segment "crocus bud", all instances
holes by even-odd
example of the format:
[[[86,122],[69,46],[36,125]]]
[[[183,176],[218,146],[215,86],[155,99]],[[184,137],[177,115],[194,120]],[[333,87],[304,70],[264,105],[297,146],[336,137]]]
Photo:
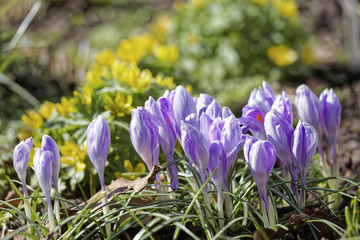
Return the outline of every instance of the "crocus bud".
[[[34,165],[34,170],[39,183],[39,185],[45,196],[48,209],[48,215],[50,226],[50,231],[53,231],[55,224],[50,196],[51,190],[52,174],[53,170],[52,169],[54,158],[54,156],[52,152],[41,149],[36,149],[36,150],[33,161]]]
[[[58,180],[60,168],[60,153],[58,147],[56,143],[50,136],[46,135],[45,134],[42,138],[41,147],[43,150],[52,152],[54,159],[52,167],[52,181],[54,185],[56,190],[58,190]]]
[[[260,200],[265,203],[266,210],[268,210],[267,189],[268,180],[275,163],[276,155],[275,149],[272,144],[268,141],[263,140],[259,140],[254,142],[254,138],[247,138],[246,143],[245,141],[246,148],[244,148],[244,153],[247,159],[247,163],[256,183],[259,193]]]
[[[25,197],[26,196],[28,196],[26,185],[26,170],[28,165],[30,153],[32,146],[32,137],[31,137],[25,141],[26,142],[22,141],[14,148],[13,157],[13,162],[14,168],[17,173],[20,180],[22,184]]]
[[[218,102],[215,100],[213,100],[211,104],[207,107],[206,111],[205,111],[211,119],[221,118],[222,116],[222,109]]]
[[[308,172],[311,161],[315,153],[316,149],[318,145],[318,140],[317,133],[314,127],[307,123],[300,120],[294,132],[292,139],[292,150],[297,167],[300,174],[301,183],[302,189],[301,187],[300,206],[304,206],[305,200],[305,182],[306,176]]]
[[[201,131],[193,126],[182,121],[181,124],[181,143],[184,151],[186,155],[192,163],[196,165],[200,174],[202,181],[205,182],[207,175],[206,171],[209,161],[209,152],[206,140]]]
[[[333,89],[325,89],[321,95],[320,96],[320,100],[322,111],[322,121],[325,132],[327,137],[329,141],[332,146],[335,146],[338,137],[338,133],[340,125],[341,115],[341,106],[340,102],[338,98],[334,92]]]
[[[183,87],[182,86],[178,86],[177,88],[176,86],[175,93],[173,102],[173,106],[174,116],[176,121],[175,126],[175,131],[177,135],[178,139],[180,139],[181,135],[180,129],[181,121],[184,121],[186,117],[193,113],[196,114],[197,110],[193,99],[189,92]]]
[[[208,94],[200,93],[199,97],[197,99],[196,103],[197,115],[199,119],[204,111],[205,112],[208,107],[214,100],[214,98]]]
[[[133,146],[136,151],[145,163],[151,172],[153,166],[158,164],[159,158],[159,153],[160,147],[158,137],[158,128],[152,116],[144,107],[139,107],[131,111],[130,134],[130,138]]]
[[[289,98],[287,94],[283,91],[281,95],[277,95],[271,109],[276,111],[280,113],[284,120],[285,119],[291,126],[293,122],[293,114],[292,105]]]
[[[102,190],[105,190],[104,172],[108,153],[110,144],[110,129],[108,124],[103,117],[99,115],[97,118],[92,121],[88,127],[87,132],[87,150],[89,157],[98,173],[100,180]]]

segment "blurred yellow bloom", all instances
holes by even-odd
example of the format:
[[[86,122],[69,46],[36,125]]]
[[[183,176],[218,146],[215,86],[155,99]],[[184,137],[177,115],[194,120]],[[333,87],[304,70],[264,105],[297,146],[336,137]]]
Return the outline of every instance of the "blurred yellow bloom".
[[[22,115],[22,120],[25,124],[34,129],[38,129],[44,126],[44,121],[40,114],[32,110],[26,110],[26,115]]]
[[[293,19],[297,19],[298,17],[298,7],[295,1],[296,0],[271,0],[272,3],[275,9],[282,15],[288,18]]]
[[[172,20],[169,15],[164,15],[160,17],[154,22],[149,26],[150,31],[156,36],[160,37],[160,38],[164,36],[169,30],[171,28]]]
[[[82,171],[86,168],[86,164],[84,162],[86,155],[86,148],[84,144],[82,150],[78,145],[73,142],[69,141],[65,141],[65,145],[61,146],[60,149],[61,156],[60,161],[61,163],[75,167],[75,171]]]
[[[56,109],[57,111],[60,115],[65,117],[68,118],[70,113],[74,113],[75,112],[75,108],[71,102],[66,97],[62,97],[61,99],[61,103],[57,103],[56,105]]]
[[[17,136],[20,141],[24,141],[30,137],[32,136],[33,132],[33,131],[27,128],[22,128],[17,135]]]
[[[173,81],[173,77],[162,77],[161,75],[157,75],[155,79],[155,83],[159,86],[161,87],[165,87],[169,89],[174,89],[176,86]]]
[[[186,88],[185,89],[191,94],[192,94],[193,89],[192,85],[188,85],[184,87]]]
[[[116,57],[114,52],[112,50],[108,49],[106,49],[96,55],[95,60],[96,64],[110,68],[115,60]]]
[[[124,62],[120,61],[114,61],[111,71],[112,71],[112,74],[117,81],[121,83],[122,81],[123,76],[128,69],[128,64]]]
[[[42,117],[47,120],[48,119],[51,117],[52,113],[55,108],[55,104],[51,102],[47,101],[43,101],[45,102],[40,106],[39,112]]]
[[[121,117],[125,116],[125,114],[130,114],[132,109],[132,102],[133,100],[131,95],[125,96],[125,95],[122,91],[118,91],[114,99],[108,94],[104,94],[103,97],[105,104],[104,109],[110,111],[114,115]]]
[[[99,88],[103,86],[104,82],[102,79],[102,78],[105,74],[104,68],[98,65],[93,65],[91,69],[86,73],[86,83],[89,85],[94,88]]]
[[[176,0],[173,5],[174,9],[179,12],[180,12],[186,9],[186,5],[184,1],[180,0]]]
[[[174,62],[178,59],[179,55],[179,50],[177,46],[175,45],[168,46],[164,45],[160,45],[154,48],[154,55],[158,60],[168,62]]]
[[[127,62],[136,64],[140,62],[143,56],[144,52],[145,51],[137,46],[136,41],[128,40],[125,39],[121,41],[120,44],[117,49],[117,56],[122,60]]]
[[[33,147],[30,152],[30,154],[28,166],[33,166],[33,158],[35,154],[35,148],[41,148],[41,142],[39,141],[37,141],[33,139]]]
[[[269,59],[276,65],[280,67],[284,67],[290,65],[295,62],[298,58],[298,54],[292,49],[283,44],[275,46],[273,46],[269,47],[267,51]]]
[[[125,174],[118,172],[115,173],[115,176],[118,178],[122,177],[131,180],[135,180],[140,174],[138,173],[143,173],[146,171],[146,167],[144,163],[141,163],[137,164],[135,168],[134,168],[132,164],[129,160],[125,160],[124,163],[124,167],[126,172],[130,173],[134,172],[134,174],[130,175]]]
[[[82,90],[82,93],[76,90],[73,93],[74,96],[79,98],[81,103],[82,104],[86,105],[88,109],[90,109],[92,105],[92,97],[94,93],[93,89],[90,87],[86,85],[85,85]]]
[[[154,46],[158,45],[158,40],[154,34],[149,33],[145,33],[144,35],[139,36],[135,36],[131,38],[131,39],[138,48],[142,49],[143,53],[143,55],[147,54],[151,54],[152,50],[154,47]]]
[[[195,6],[196,7],[200,7],[204,5],[206,1],[207,0],[190,0],[190,4]]]

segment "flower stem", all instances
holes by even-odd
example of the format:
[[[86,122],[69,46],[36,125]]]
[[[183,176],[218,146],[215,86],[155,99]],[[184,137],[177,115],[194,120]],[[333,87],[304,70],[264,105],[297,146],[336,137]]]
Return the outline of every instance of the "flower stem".
[[[51,202],[50,196],[46,196],[46,199],[48,210],[49,227],[49,231],[52,232],[54,231],[55,227],[55,222],[54,217],[53,210]]]
[[[102,198],[103,210],[103,214],[106,215],[110,212],[109,206],[108,203],[108,199],[107,194],[105,188],[101,190],[103,190],[104,197]],[[112,224],[108,223],[105,226],[107,238],[108,237],[111,235],[111,225]],[[105,219],[106,222],[110,221],[110,219],[111,218],[107,217]]]
[[[221,189],[219,190],[218,191],[218,209],[219,225],[219,230],[223,229],[224,225],[224,220],[223,203],[222,193]]]

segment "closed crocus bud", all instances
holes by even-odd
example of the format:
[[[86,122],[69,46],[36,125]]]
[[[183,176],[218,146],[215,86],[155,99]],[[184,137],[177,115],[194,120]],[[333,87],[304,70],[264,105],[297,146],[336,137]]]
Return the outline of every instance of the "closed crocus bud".
[[[226,154],[226,173],[229,174],[234,161],[235,160],[239,150],[242,132],[237,119],[235,117],[231,116],[224,121],[224,126],[222,129],[221,136],[221,140],[223,147],[224,145],[224,150]]]
[[[209,117],[206,113],[203,113],[200,117],[200,130],[203,134],[207,142],[207,143],[209,147],[211,143],[210,140],[210,129],[212,124],[214,120]]]
[[[101,185],[101,189],[104,191],[105,189],[104,172],[108,153],[110,144],[110,129],[108,124],[103,117],[99,115],[97,118],[92,121],[88,127],[87,132],[87,152],[90,159],[99,175]]]
[[[202,181],[205,182],[207,177],[206,171],[209,161],[209,152],[205,137],[203,135],[200,130],[182,121],[181,124],[181,143],[184,151],[186,155],[192,163],[196,165],[200,174]]]
[[[325,89],[321,95],[320,96],[320,100],[322,111],[322,117],[323,115],[322,121],[325,132],[329,141],[332,146],[335,146],[337,141],[341,118],[341,106],[340,102],[338,98],[334,92],[333,89]]]
[[[225,173],[226,175],[226,156],[222,143],[219,141],[213,141],[209,148],[209,162],[208,166],[211,173],[212,172],[214,171],[216,167],[218,168],[216,172],[213,176],[212,178],[217,189],[221,190],[223,184],[224,178]]]
[[[301,191],[300,206],[304,206],[305,200],[305,191],[304,193],[305,185],[305,181],[307,173],[308,173],[309,167],[318,145],[318,140],[317,133],[314,127],[307,123],[300,120],[294,132],[292,139],[292,151],[294,155],[296,164],[299,172],[300,173],[301,185],[302,186]]]
[[[131,111],[130,134],[130,138],[133,146],[136,151],[145,163],[151,172],[153,166],[158,164],[159,156],[159,151],[160,147],[158,137],[158,128],[154,121],[152,116],[144,107],[139,107]]]
[[[256,183],[259,193],[260,200],[265,203],[266,210],[268,210],[267,187],[269,177],[275,163],[276,155],[275,149],[273,145],[269,141],[261,140],[255,141],[249,137],[246,144],[248,148],[244,148],[244,154],[248,156],[247,163]]]
[[[50,136],[46,135],[42,136],[41,149],[52,152],[52,153],[54,157],[52,168],[52,181],[54,185],[56,190],[58,190],[58,180],[60,168],[60,153],[58,147],[56,143]]]
[[[291,126],[293,122],[293,114],[292,105],[289,98],[287,94],[283,91],[281,95],[277,95],[271,109],[276,111],[280,113],[284,120],[285,119]]]
[[[180,140],[181,136],[180,128],[181,122],[182,121],[184,121],[186,117],[193,113],[196,114],[197,110],[193,99],[189,92],[183,87],[179,86],[175,88],[175,93],[173,101],[173,106],[174,116],[176,121],[175,126],[175,131],[179,140]]]
[[[26,170],[28,165],[30,154],[31,149],[29,146],[33,147],[32,146],[32,139],[31,137],[25,141],[26,142],[22,141],[14,148],[13,157],[13,162],[14,168],[17,173],[20,180],[22,184],[25,197],[29,196],[28,195],[26,184]]]
[[[275,98],[275,94],[272,89],[270,85],[265,81],[263,81],[262,84],[264,90],[268,97],[267,96],[269,103],[270,101],[270,105],[272,100],[273,101]]]
[[[36,150],[33,161],[34,165],[34,170],[39,183],[39,185],[45,196],[48,209],[48,214],[50,226],[50,231],[54,231],[55,224],[51,201],[50,196],[51,191],[52,173],[52,169],[54,158],[54,154],[53,156],[52,152],[41,149],[36,149]]]

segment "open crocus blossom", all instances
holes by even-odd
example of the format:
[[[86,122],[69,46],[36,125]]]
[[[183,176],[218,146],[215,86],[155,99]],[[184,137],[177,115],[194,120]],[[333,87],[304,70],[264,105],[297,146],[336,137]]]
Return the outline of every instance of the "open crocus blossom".
[[[301,120],[310,124],[316,129],[318,136],[318,147],[320,156],[322,160],[323,164],[325,164],[325,160],[322,145],[322,128],[321,130],[322,118],[321,105],[319,100],[315,94],[310,90],[308,86],[303,84],[296,89],[296,94],[295,105],[297,109],[298,115]]]
[[[53,231],[55,227],[55,224],[53,212],[50,196],[51,192],[52,172],[52,168],[53,164],[54,156],[52,152],[41,149],[36,149],[33,162],[34,162],[34,167],[35,173],[39,183],[39,185],[45,196],[48,209],[48,214],[50,227],[50,231]]]
[[[104,174],[106,162],[110,144],[110,129],[108,124],[103,117],[99,115],[97,118],[92,121],[88,127],[87,132],[87,150],[89,157],[98,173],[100,180],[101,188],[104,193],[104,197],[102,198],[102,202],[104,206],[103,211],[104,215],[108,214],[109,210],[107,194],[105,194],[105,185]],[[111,236],[111,225],[107,223],[105,227],[107,236]],[[106,219],[107,222],[110,219],[106,218]]]
[[[336,153],[336,141],[337,141],[340,124],[341,116],[341,106],[340,102],[338,98],[332,89],[325,89],[320,96],[320,101],[322,109],[322,122],[324,129],[326,135],[331,146],[333,161],[333,166],[335,172],[337,168]]]
[[[52,168],[52,181],[54,185],[56,191],[58,191],[58,182],[60,167],[60,153],[58,147],[56,143],[50,136],[46,135],[45,134],[42,138],[41,147],[43,150],[52,152],[52,153],[54,157]],[[60,206],[59,201],[57,198],[54,205],[56,218],[59,223],[60,220]]]
[[[13,157],[13,164],[15,169],[22,184],[24,193],[24,196],[27,197],[28,195],[26,184],[26,170],[28,165],[30,154],[30,152],[32,148],[33,143],[32,142],[32,137],[31,137],[25,141],[26,142],[22,141],[14,148]]]
[[[258,189],[262,209],[263,217],[267,220],[269,225],[272,226],[275,224],[272,213],[269,210],[269,205],[267,195],[267,190],[268,180],[275,163],[276,155],[275,149],[273,145],[269,141],[263,140],[257,140],[250,136],[245,138],[244,148],[243,146],[245,158],[256,184]]]
[[[314,127],[307,123],[299,120],[298,124],[294,132],[292,139],[292,151],[294,155],[296,164],[300,175],[302,189],[301,187],[300,206],[303,207],[305,203],[305,181],[307,173],[308,173],[310,164],[315,153],[317,147],[318,141],[317,133]]]

